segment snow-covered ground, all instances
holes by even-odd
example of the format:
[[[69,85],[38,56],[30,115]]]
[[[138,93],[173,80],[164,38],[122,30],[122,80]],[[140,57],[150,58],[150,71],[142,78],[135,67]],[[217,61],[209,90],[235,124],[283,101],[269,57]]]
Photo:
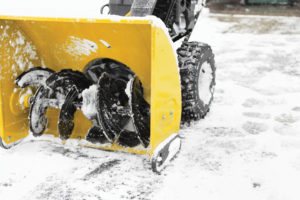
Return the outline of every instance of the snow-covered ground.
[[[111,152],[75,146],[68,143],[64,145],[57,139],[50,142],[46,139],[37,140],[29,138],[14,148],[7,150],[0,149],[0,200],[33,200],[37,199],[64,200],[100,199],[104,200],[127,199],[181,200],[186,199],[221,200],[300,200],[300,56],[300,18],[249,16],[238,16],[207,14],[199,20],[191,39],[209,43],[214,50],[217,68],[217,83],[214,100],[211,111],[207,117],[191,126],[182,128],[180,132],[183,144],[179,155],[161,175],[153,174],[147,156],[116,152]]]

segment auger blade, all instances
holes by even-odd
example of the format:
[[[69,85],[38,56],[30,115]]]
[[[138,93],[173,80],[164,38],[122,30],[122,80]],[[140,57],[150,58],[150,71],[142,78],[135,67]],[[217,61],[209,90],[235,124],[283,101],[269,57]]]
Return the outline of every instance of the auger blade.
[[[47,118],[45,115],[47,108],[50,107],[61,108],[58,125],[58,131],[62,139],[68,139],[70,136],[74,127],[73,119],[77,108],[81,106],[81,103],[78,96],[85,89],[89,87],[91,83],[84,75],[84,74],[78,71],[68,70],[63,70],[57,73],[53,73],[45,80],[45,84],[40,87],[36,93],[33,100],[30,111],[30,128],[33,133],[33,135],[37,136],[42,135],[47,125]]]
[[[127,86],[127,82],[123,80],[117,78],[110,75],[105,72],[102,75],[99,80],[98,85],[97,99],[96,103],[97,111],[98,121],[104,132],[109,142],[114,142],[116,138],[121,132],[123,127],[127,124],[130,117],[130,110],[128,106],[128,98],[125,92],[126,86]]]
[[[132,112],[133,123],[137,133],[138,137],[145,148],[149,145],[150,141],[150,106],[145,100],[143,96],[143,88],[141,84],[141,83],[137,77],[135,77],[133,83],[132,81],[131,90],[131,94],[130,101],[129,101]]]
[[[127,147],[134,147],[140,144],[140,141],[136,133],[136,132],[125,130],[123,130],[120,134],[118,138],[117,142],[120,146]]]
[[[60,101],[61,100],[65,101],[64,102],[61,107],[59,118],[58,127],[58,131],[62,140],[68,139],[71,135],[74,128],[74,123],[73,121],[76,110],[81,107],[82,103],[82,99],[83,98],[79,97],[82,92],[83,91],[91,86],[92,82],[86,78],[82,72],[70,70],[71,69],[66,69],[61,71],[50,76],[46,81],[46,85],[51,88],[53,92],[51,98],[56,98]]]
[[[77,89],[80,94],[84,89],[89,88],[89,87],[92,83],[92,82],[88,80],[82,72],[70,70],[71,69],[65,69],[61,71],[50,76],[46,81],[46,85],[53,90],[54,94],[62,95],[65,97],[72,88],[75,85]]]
[[[34,136],[41,136],[46,128],[47,126],[48,120],[46,116],[45,115],[48,105],[46,104],[45,99],[47,99],[49,95],[49,91],[47,88],[46,90],[44,86],[41,86],[37,91],[34,97],[34,99],[30,108],[29,120],[30,124],[30,129]]]
[[[142,143],[145,148],[149,145],[150,133],[150,105],[144,100],[143,93],[143,89],[141,84],[137,77],[127,81],[120,79],[104,72],[99,80],[97,96],[97,110],[99,123],[108,139],[111,142],[116,140],[120,146],[129,147],[133,147]]]
[[[88,69],[84,72],[88,79],[92,80],[94,83],[98,83],[99,77],[105,72],[111,75],[123,80],[128,81],[133,77],[134,73],[128,67],[121,63],[110,59],[102,59],[102,60],[87,68]]]
[[[64,140],[68,139],[71,135],[74,127],[74,121],[73,123],[74,115],[77,109],[75,103],[75,102],[78,98],[78,96],[79,94],[77,89],[74,85],[67,95],[64,103],[60,111],[58,126],[58,131],[61,139]]]
[[[94,126],[91,127],[93,128],[90,128],[86,137],[86,141],[87,140],[90,142],[94,143],[98,143],[103,144],[108,143],[108,141],[106,135],[105,136],[104,132],[100,126],[98,126],[94,125]]]
[[[55,72],[52,70],[47,68],[35,67],[34,67],[18,76],[15,82],[19,87],[23,88],[29,86],[29,85],[32,86],[38,87],[42,85],[45,85],[45,81]]]

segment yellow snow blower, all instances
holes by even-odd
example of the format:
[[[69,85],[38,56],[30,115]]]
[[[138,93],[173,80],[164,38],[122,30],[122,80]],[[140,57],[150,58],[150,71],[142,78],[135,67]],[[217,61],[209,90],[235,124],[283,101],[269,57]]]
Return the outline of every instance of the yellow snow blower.
[[[197,42],[188,42],[189,36],[193,29],[202,7],[201,2],[190,0],[141,0],[131,1],[111,0],[108,4],[110,15],[95,19],[75,18],[53,18],[0,16],[0,104],[0,145],[5,148],[10,148],[30,134],[37,136],[49,134],[59,137],[64,141],[68,139],[78,139],[80,145],[111,150],[116,150],[150,155],[152,168],[159,173],[180,149],[180,139],[178,135],[180,124],[203,118],[206,114],[212,101],[215,82],[215,71],[214,58],[210,46]],[[186,38],[175,54],[172,43],[182,38]]]

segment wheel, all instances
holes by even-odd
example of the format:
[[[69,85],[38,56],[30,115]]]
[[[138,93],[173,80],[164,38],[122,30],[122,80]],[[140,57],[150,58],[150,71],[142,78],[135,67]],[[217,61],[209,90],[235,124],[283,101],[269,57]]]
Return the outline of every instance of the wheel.
[[[187,123],[198,120],[205,117],[208,112],[213,99],[213,96],[215,84],[215,73],[216,71],[214,57],[210,46],[206,44],[198,42],[183,42],[182,46],[177,50],[180,71],[181,81],[182,103],[182,115],[181,120],[182,124]]]

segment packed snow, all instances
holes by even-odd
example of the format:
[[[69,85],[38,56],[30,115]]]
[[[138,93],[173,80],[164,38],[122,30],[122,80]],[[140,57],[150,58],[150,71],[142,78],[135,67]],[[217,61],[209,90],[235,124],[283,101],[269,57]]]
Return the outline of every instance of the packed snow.
[[[82,92],[82,96],[83,102],[82,100],[82,105],[81,109],[83,113],[87,118],[91,120],[92,119],[96,118],[97,113],[96,102],[97,86],[98,85],[94,84],[87,89],[86,89]]]
[[[292,17],[234,16],[228,15],[206,14],[199,19],[191,39],[208,43],[212,46],[215,55],[217,70],[217,76],[214,101],[209,114],[206,118],[188,127],[181,127],[180,134],[182,141],[181,150],[176,159],[159,175],[152,173],[148,156],[105,151],[72,145],[72,141],[63,145],[59,139],[44,137],[38,139],[30,137],[10,150],[0,149],[0,200],[30,200],[101,199],[105,200],[120,199],[129,199],[178,200],[187,199],[224,200],[300,200],[300,59],[297,54],[300,50],[300,19]]]

